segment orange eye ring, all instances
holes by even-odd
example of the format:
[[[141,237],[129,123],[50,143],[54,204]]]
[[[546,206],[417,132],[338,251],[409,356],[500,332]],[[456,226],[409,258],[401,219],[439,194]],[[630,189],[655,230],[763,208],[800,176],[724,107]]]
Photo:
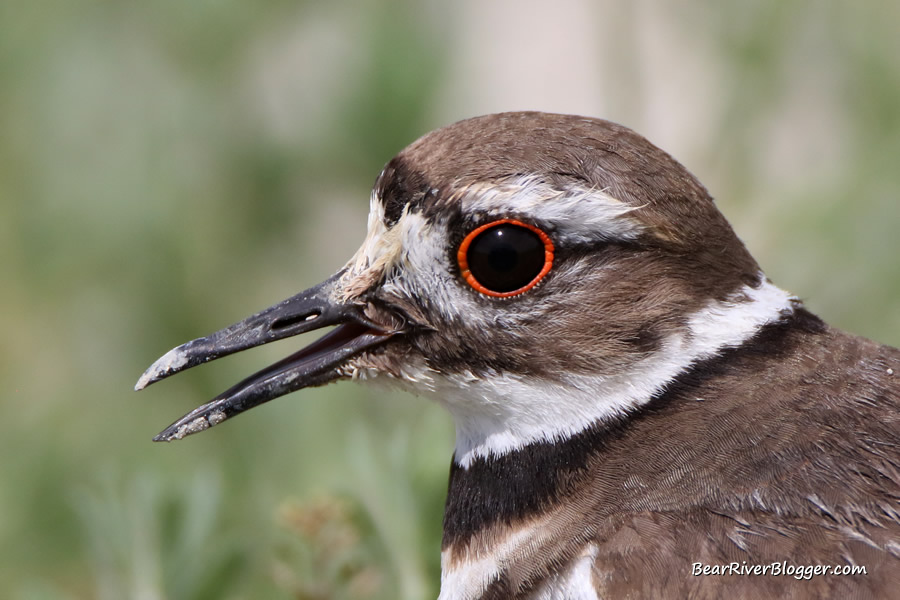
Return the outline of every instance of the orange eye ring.
[[[500,219],[480,226],[467,234],[460,245],[457,254],[457,260],[463,279],[478,292],[491,297],[504,298],[519,295],[534,287],[552,268],[555,247],[549,236],[542,230],[536,226],[513,219]],[[544,264],[538,273],[525,285],[513,290],[504,292],[498,292],[488,288],[477,280],[470,268],[468,254],[472,242],[485,231],[504,224],[513,225],[527,229],[538,236],[544,248]]]

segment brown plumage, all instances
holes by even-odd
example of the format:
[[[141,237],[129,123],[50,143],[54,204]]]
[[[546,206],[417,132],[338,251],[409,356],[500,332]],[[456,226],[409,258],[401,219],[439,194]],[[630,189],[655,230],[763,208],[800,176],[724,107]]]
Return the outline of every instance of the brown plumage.
[[[138,387],[225,354],[328,325],[341,325],[321,341],[244,381],[170,426],[157,439],[179,439],[290,391],[343,378],[384,379],[442,402],[457,419],[457,441],[445,511],[441,600],[643,598],[900,598],[900,351],[834,330],[765,278],[701,184],[674,159],[629,129],[598,119],[537,113],[505,113],[466,120],[423,136],[389,162],[376,182],[368,235],[359,253],[334,278],[220,332],[176,348],[147,370]],[[467,285],[455,258],[464,236],[498,219],[511,219],[542,231],[553,243],[552,269],[511,298],[490,297]],[[752,575],[694,575],[695,569],[733,564],[741,568],[864,566],[866,574]]]
[[[487,592],[483,598],[525,598],[545,578],[593,543],[599,548],[592,568],[599,598],[762,598],[884,598],[900,596],[900,399],[896,377],[887,370],[900,362],[900,351],[831,329],[811,315],[801,313],[800,317],[769,329],[743,348],[732,350],[684,375],[662,395],[624,421],[589,432],[590,447],[577,463],[559,467],[567,472],[553,495],[540,503],[541,522],[537,542]],[[785,561],[793,565],[863,565],[868,574],[847,577],[823,576],[799,581],[789,576],[691,576],[693,563],[765,565]],[[476,532],[450,537],[451,558],[490,549],[531,516],[516,516]],[[503,490],[507,472],[499,471],[495,485]],[[548,452],[570,453],[564,443]],[[492,500],[470,490],[481,504]]]

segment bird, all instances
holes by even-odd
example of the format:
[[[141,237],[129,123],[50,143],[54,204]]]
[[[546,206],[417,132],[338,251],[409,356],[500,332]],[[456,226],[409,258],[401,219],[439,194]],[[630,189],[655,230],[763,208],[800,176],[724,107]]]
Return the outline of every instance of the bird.
[[[262,403],[296,390],[340,380],[383,382],[434,400],[450,411],[457,429],[443,522],[440,600],[578,600],[618,598],[900,598],[900,350],[840,331],[807,310],[802,301],[769,280],[696,177],[674,158],[629,128],[597,118],[536,112],[509,112],[470,118],[430,132],[403,149],[378,175],[371,196],[366,238],[354,256],[328,280],[220,331],[173,348],[144,372],[136,389],[210,360],[300,333],[333,326],[320,340],[245,379],[166,428],[154,440],[171,441],[207,429]]]

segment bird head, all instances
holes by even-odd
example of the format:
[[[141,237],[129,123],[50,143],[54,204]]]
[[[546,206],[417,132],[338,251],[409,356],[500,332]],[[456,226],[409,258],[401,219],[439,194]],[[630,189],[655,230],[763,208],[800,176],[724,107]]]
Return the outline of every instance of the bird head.
[[[437,399],[451,411],[457,423],[456,458],[462,464],[536,441],[571,435],[597,421],[624,415],[659,392],[679,371],[729,345],[737,345],[765,322],[790,309],[792,298],[768,283],[703,186],[677,161],[628,128],[598,119],[540,113],[505,113],[466,120],[429,133],[392,158],[378,177],[371,196],[367,235],[359,250],[337,274],[320,284],[225,329],[173,349],[144,372],[137,389],[198,364],[271,341],[330,326],[337,326],[313,344],[248,378],[166,428],[156,440],[174,440],[209,427],[257,405],[296,390],[343,379],[385,382]]]

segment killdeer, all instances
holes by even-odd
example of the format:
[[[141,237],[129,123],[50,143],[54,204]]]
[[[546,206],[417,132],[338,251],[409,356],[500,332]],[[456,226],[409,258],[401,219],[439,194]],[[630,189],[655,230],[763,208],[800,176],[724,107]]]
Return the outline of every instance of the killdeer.
[[[598,119],[532,112],[496,114],[467,120],[427,134],[392,159],[378,177],[371,198],[367,238],[345,267],[327,281],[209,336],[170,350],[144,373],[135,389],[221,356],[326,326],[337,326],[318,341],[243,381],[166,428],[155,440],[178,440],[289,392],[342,379],[383,381],[438,400],[455,418],[457,436],[444,518],[441,600],[500,599],[900,597],[900,351],[833,329],[766,278],[697,179],[666,153],[625,127]]]

